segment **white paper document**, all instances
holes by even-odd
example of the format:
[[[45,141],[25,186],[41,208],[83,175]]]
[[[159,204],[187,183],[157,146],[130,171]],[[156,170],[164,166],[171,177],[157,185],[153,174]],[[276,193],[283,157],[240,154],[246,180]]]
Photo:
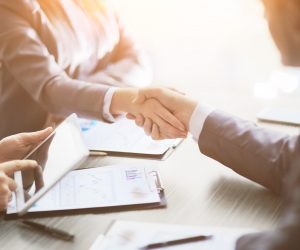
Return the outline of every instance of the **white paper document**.
[[[300,112],[298,111],[287,109],[281,108],[277,108],[273,107],[275,108],[266,108],[259,112],[257,116],[258,119],[262,121],[269,122],[282,123],[286,124],[299,126],[300,124]]]
[[[160,198],[156,184],[156,180],[152,174],[156,167],[144,166],[111,165],[102,167],[87,169],[76,170],[71,172],[66,176],[38,201],[28,212],[54,211],[59,210],[78,209],[117,206],[156,203],[160,202]],[[8,210],[10,213],[15,212],[13,200]]]
[[[177,146],[181,141],[181,139],[177,139],[158,141],[152,140],[150,136],[147,136],[142,128],[137,127],[133,121],[125,119],[121,119],[116,122],[112,124],[91,120],[80,119],[81,128],[83,132],[84,140],[89,150],[105,151],[110,152],[115,152],[130,153],[139,154],[162,155],[171,148]]]
[[[90,248],[90,250],[137,250],[150,244],[181,239],[191,237],[203,235],[211,235],[212,238],[204,241],[182,244],[175,246],[160,248],[158,249],[165,250],[173,249],[176,250],[234,250],[235,248],[236,241],[240,236],[254,230],[246,229],[236,229],[214,228],[205,228],[189,226],[173,225],[150,223],[133,222],[125,221],[116,221],[111,227],[104,237],[101,234]]]

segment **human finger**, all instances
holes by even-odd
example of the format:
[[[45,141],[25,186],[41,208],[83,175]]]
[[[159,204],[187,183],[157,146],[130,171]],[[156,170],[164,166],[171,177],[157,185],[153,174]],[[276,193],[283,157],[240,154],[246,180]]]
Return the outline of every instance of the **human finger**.
[[[7,184],[8,183],[1,183],[0,186],[0,206],[1,210],[6,208],[9,200],[12,195],[12,193],[9,188]]]
[[[168,139],[169,137],[162,133],[160,133],[158,125],[154,123],[152,127],[152,131],[151,136],[153,140],[161,140]]]
[[[0,211],[2,211],[6,209],[8,205],[9,197],[0,197]]]
[[[144,116],[143,116],[140,114],[138,114],[136,118],[135,122],[137,126],[142,127],[144,126],[145,120]]]
[[[0,187],[0,199],[3,198],[1,199],[7,200],[12,196],[12,192],[9,188],[7,184],[1,184]]]
[[[155,122],[158,126],[161,134],[162,133],[165,134],[169,139],[178,138],[185,138],[187,133],[180,130],[179,130],[172,125],[168,123],[159,116],[155,114],[154,113],[153,119],[152,117],[154,124]]]
[[[136,116],[130,113],[127,113],[126,116],[127,119],[132,120],[136,120]]]
[[[143,127],[145,121],[144,117],[140,114],[139,114],[135,116],[132,114],[128,113],[126,116],[127,118],[131,120],[135,120],[136,125],[140,127]]]
[[[42,130],[34,132],[28,133],[24,133],[17,135],[19,136],[19,140],[21,141],[23,145],[29,145],[34,147],[38,145],[38,144],[44,140],[53,132],[53,128],[51,127],[49,127]]]
[[[152,130],[152,120],[150,118],[146,117],[145,120],[144,126],[144,130],[147,135],[150,135]]]
[[[11,161],[5,162],[0,164],[0,170],[4,171],[7,175],[10,175],[17,171],[19,171],[29,169],[33,169],[37,167],[38,165],[38,163],[36,161],[32,160],[13,160],[15,161]]]
[[[159,140],[161,139],[160,136],[159,128],[157,124],[153,124],[152,129],[151,138],[154,140]]]
[[[38,166],[34,171],[34,178],[35,182],[36,192],[41,189],[41,188],[45,186],[43,175],[43,168],[40,166]]]
[[[12,191],[15,191],[17,189],[17,185],[15,181],[11,178],[8,177],[7,181],[9,189]]]
[[[161,106],[156,108],[154,112],[164,120],[174,127],[182,131],[186,131],[186,129],[183,123],[178,119],[169,111],[163,106],[161,104]]]

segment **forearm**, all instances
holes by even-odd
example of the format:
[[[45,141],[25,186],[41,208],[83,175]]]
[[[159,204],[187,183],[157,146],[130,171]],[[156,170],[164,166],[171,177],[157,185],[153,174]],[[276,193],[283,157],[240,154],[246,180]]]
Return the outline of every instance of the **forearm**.
[[[300,152],[299,137],[291,137],[285,134],[264,129],[258,127],[253,124],[218,111],[215,111],[208,116],[205,122],[199,138],[199,147],[202,153],[218,161],[241,175],[254,181],[278,193],[281,193],[283,179],[291,165],[295,161],[297,152]]]
[[[50,113],[63,116],[68,115],[71,113],[76,113],[82,117],[103,120],[103,113],[102,115],[103,108],[103,103],[104,97],[109,87],[93,84],[68,78],[69,77],[63,78],[59,77],[48,82],[44,83],[41,87],[41,91],[32,93],[33,98]]]

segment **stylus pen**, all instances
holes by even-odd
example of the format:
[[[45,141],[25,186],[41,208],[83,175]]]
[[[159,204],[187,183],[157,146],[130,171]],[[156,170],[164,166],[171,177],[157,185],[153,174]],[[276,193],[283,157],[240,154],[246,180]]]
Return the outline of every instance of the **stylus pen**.
[[[160,248],[172,246],[177,245],[190,243],[200,241],[204,241],[212,238],[212,236],[210,235],[206,236],[202,235],[201,236],[197,236],[193,237],[185,238],[169,241],[162,242],[158,243],[150,244],[139,249],[142,250],[155,249]]]
[[[48,226],[38,223],[32,221],[24,220],[23,219],[22,223],[32,228],[50,235],[57,238],[64,240],[69,241],[73,240],[75,236],[64,231]]]
[[[109,155],[105,152],[95,151],[90,151],[89,154],[91,156],[102,156],[103,157]]]

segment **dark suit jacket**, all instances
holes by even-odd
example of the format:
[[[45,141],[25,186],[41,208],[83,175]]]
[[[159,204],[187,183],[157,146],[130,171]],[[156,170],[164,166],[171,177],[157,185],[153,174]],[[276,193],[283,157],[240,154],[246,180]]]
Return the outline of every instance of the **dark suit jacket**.
[[[214,111],[208,117],[205,122],[199,138],[199,147],[201,152],[225,165],[241,175],[262,185],[283,196],[285,206],[285,210],[279,227],[274,231],[243,236],[237,241],[236,250],[279,250],[300,249],[300,136],[289,136],[283,133],[268,130],[258,127],[252,123],[231,116],[219,111]]]

